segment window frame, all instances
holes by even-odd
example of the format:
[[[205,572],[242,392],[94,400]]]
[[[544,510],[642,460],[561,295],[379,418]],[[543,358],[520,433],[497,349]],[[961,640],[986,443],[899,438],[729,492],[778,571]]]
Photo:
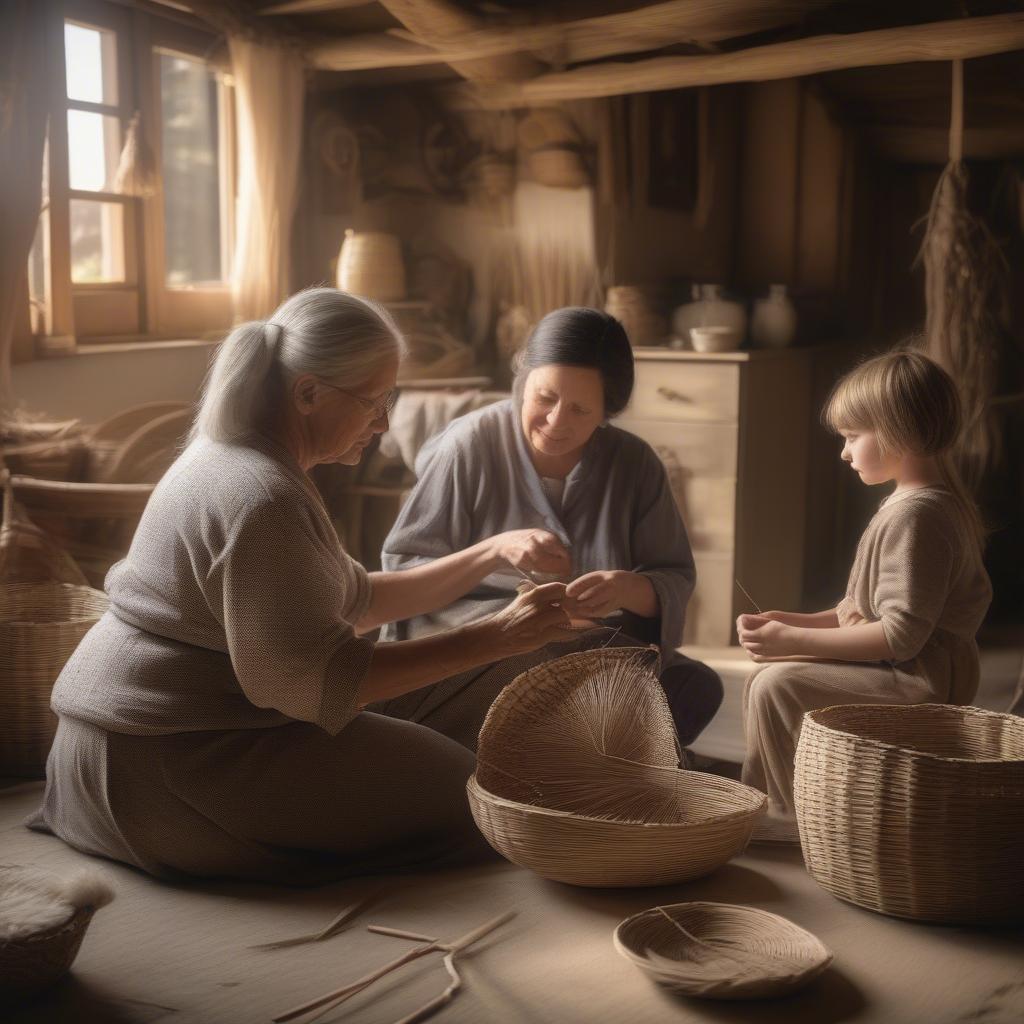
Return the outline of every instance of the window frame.
[[[119,118],[122,148],[133,113],[140,111],[144,136],[154,155],[159,179],[161,131],[159,93],[159,51],[167,50],[207,62],[217,39],[212,33],[105,0],[63,0],[48,6],[50,53],[56,73],[50,76],[50,114],[41,215],[41,236],[44,247],[44,297],[34,316],[42,331],[35,340],[40,354],[72,352],[78,345],[130,343],[218,334],[233,318],[228,260],[233,247],[236,189],[233,97],[223,75],[218,76],[218,152],[221,192],[221,240],[225,281],[182,288],[168,288],[164,271],[164,237],[162,180],[152,197],[135,197],[113,192],[70,189],[68,110],[82,110]],[[72,282],[71,277],[70,203],[75,199],[119,204],[123,210],[124,282]],[[65,22],[113,33],[115,44],[117,104],[73,100],[67,96]]]
[[[234,209],[236,201],[234,106],[232,89],[223,70],[216,69],[218,105],[218,164],[221,200],[221,263],[225,277],[223,281],[171,287],[166,282],[164,200],[162,174],[155,193],[143,200],[146,261],[149,268],[147,296],[149,318],[163,336],[200,333],[207,334],[230,324],[232,316],[230,276],[234,234]],[[162,113],[160,101],[160,55],[175,54],[215,66],[208,57],[215,38],[180,24],[149,19],[146,46],[147,68],[141,93],[143,118],[147,127],[147,138],[157,167],[162,168]]]

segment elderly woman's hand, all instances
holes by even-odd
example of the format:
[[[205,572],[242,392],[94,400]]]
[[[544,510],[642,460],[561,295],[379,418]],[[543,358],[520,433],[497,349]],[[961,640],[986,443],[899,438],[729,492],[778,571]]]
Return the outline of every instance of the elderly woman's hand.
[[[545,530],[536,528],[509,531],[499,534],[492,538],[495,554],[504,561],[524,571],[568,575],[571,571],[571,560],[568,550],[555,535]]]
[[[565,586],[559,582],[539,586],[520,595],[503,609],[480,623],[489,633],[489,640],[495,646],[495,660],[512,655],[529,652],[556,640],[564,640],[571,631],[569,618],[562,606],[565,599]]]

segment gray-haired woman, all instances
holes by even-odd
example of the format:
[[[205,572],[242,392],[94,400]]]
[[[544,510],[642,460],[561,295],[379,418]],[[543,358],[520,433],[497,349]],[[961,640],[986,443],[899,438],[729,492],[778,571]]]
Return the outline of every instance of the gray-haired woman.
[[[488,619],[434,637],[378,646],[360,634],[380,624],[444,606],[476,585],[515,549],[517,561],[537,530],[504,534],[411,571],[369,574],[342,549],[307,470],[322,462],[356,463],[373,435],[386,429],[403,345],[387,313],[367,301],[330,289],[314,289],[288,299],[267,322],[241,325],[224,342],[209,375],[190,444],[156,487],[126,557],[106,577],[111,608],[85,638],[56,682],[52,706],[61,719],[48,764],[45,800],[30,826],[52,832],[79,849],[123,861],[159,876],[224,876],[302,882],[459,856],[477,841],[464,794],[479,725],[497,691],[553,641],[567,641],[562,585],[537,589]],[[361,709],[427,686],[414,722]],[[535,568],[545,568],[551,556],[537,555]]]

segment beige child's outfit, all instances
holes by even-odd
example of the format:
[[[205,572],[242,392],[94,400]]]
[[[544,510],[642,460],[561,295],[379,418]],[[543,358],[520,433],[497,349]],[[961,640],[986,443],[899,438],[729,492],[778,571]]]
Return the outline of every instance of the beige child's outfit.
[[[793,794],[794,757],[805,712],[833,705],[866,703],[906,705],[931,702],[964,705],[973,701],[979,684],[979,657],[975,636],[991,601],[992,591],[976,540],[971,536],[953,497],[944,487],[929,486],[894,493],[883,502],[861,537],[845,594],[836,609],[840,627],[880,621],[894,659],[880,662],[792,661],[768,663],[754,670],[745,684],[743,713],[747,752],[742,774],[743,781],[769,794],[768,836],[776,824],[778,837],[795,836]]]

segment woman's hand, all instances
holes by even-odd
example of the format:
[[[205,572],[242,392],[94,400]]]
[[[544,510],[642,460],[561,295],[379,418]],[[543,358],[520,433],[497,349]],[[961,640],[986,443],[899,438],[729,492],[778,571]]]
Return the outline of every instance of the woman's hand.
[[[502,610],[482,621],[479,625],[486,630],[487,640],[494,648],[494,660],[532,651],[554,641],[564,640],[571,631],[568,615],[563,607],[566,587],[558,582],[539,586],[520,595]]]
[[[572,581],[566,588],[566,597],[570,599],[566,605],[567,610],[574,619],[599,620],[623,608],[626,602],[626,591],[631,573],[618,570],[604,570],[588,573]]]
[[[571,560],[568,550],[555,535],[545,530],[535,528],[503,532],[491,538],[495,553],[498,557],[511,565],[527,572],[533,571],[565,576],[571,572]]]
[[[737,618],[737,632],[740,643],[755,661],[765,659],[799,655],[803,652],[798,649],[798,629],[764,615],[743,614]]]

